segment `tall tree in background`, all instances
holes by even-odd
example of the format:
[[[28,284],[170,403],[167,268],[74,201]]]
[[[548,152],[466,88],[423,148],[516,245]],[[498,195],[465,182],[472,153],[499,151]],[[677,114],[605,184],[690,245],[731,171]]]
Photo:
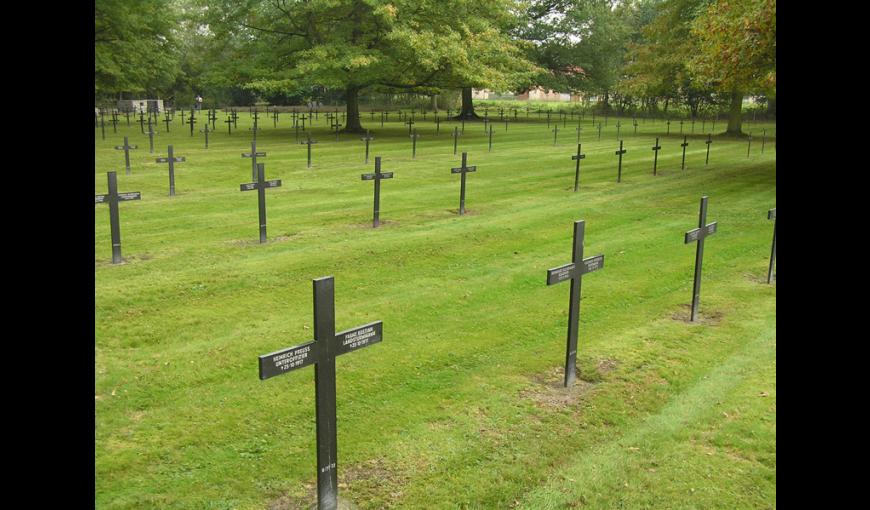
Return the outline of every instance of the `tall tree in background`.
[[[122,93],[146,93],[156,95],[167,92],[172,86],[179,71],[179,57],[174,30],[177,19],[177,10],[171,0],[95,0],[95,97],[117,96]]]
[[[527,83],[527,87],[540,86],[546,89],[577,91],[598,95],[602,98],[604,107],[608,108],[609,98],[620,76],[623,65],[625,48],[630,32],[627,14],[634,9],[633,4],[608,0],[531,0],[522,4],[522,20],[512,30],[516,37],[530,42],[528,57],[542,68],[542,72],[535,76]]]
[[[471,85],[498,86],[506,82],[507,71],[516,67],[510,42],[490,20],[503,13],[507,0],[394,0],[390,2],[370,0],[296,1],[272,0],[240,2],[225,0],[221,1],[204,1],[204,20],[216,41],[226,36],[239,43],[228,51],[236,62],[245,60],[248,76],[245,86],[264,93],[289,93],[317,86],[343,90],[347,108],[347,124],[344,131],[363,132],[359,113],[359,94],[370,87],[408,92],[431,91],[431,87]]]
[[[741,110],[743,97],[747,93],[765,93],[775,101],[776,87],[776,0],[730,0],[726,2],[713,2],[692,22],[691,32],[698,42],[698,51],[689,64],[697,79],[710,83],[717,88],[730,94],[729,119],[727,133],[737,135],[741,134]]]

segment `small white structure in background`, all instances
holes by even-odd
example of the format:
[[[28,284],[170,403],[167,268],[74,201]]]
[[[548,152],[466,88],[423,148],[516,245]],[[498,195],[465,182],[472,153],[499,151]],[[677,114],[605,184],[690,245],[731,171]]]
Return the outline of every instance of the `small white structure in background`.
[[[138,99],[134,100],[119,100],[117,106],[119,110],[123,111],[130,110],[136,112],[144,111],[142,112],[155,111],[159,113],[164,111],[163,100],[157,99]]]

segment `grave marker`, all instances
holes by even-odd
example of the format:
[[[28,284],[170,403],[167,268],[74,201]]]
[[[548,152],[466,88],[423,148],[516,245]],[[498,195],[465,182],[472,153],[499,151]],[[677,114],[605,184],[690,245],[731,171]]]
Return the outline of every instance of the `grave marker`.
[[[412,140],[412,159],[415,159],[416,153],[416,143],[417,139],[420,135],[416,132],[418,131],[414,127],[413,132],[410,136]]]
[[[263,380],[314,364],[315,368],[316,418],[317,438],[317,480],[318,510],[334,510],[338,507],[337,456],[335,357],[382,341],[382,321],[377,321],[342,332],[335,333],[334,277],[329,276],[313,280],[314,314],[314,341],[272,353],[259,356],[259,378]]]
[[[392,172],[381,173],[381,156],[375,156],[375,173],[361,174],[361,181],[374,180],[374,200],[373,223],[373,228],[377,228],[379,225],[379,212],[380,190],[380,181],[383,179],[389,179],[393,178],[394,173]]]
[[[119,216],[118,203],[124,201],[141,200],[141,192],[133,192],[119,193],[117,187],[117,177],[115,171],[107,172],[108,182],[108,194],[104,195],[95,195],[95,204],[108,203],[110,214],[110,225],[112,249],[112,264],[118,264],[122,262],[121,251]]]
[[[707,146],[706,151],[706,156],[705,165],[707,165],[709,161],[710,146],[713,142],[711,136],[712,138],[712,133],[708,133],[708,138],[705,142],[706,146]]]
[[[583,245],[585,230],[585,220],[574,221],[574,232],[572,256],[572,262],[568,264],[547,270],[547,286],[553,285],[571,279],[569,303],[569,314],[565,366],[564,387],[572,386],[576,378],[576,358],[577,350],[582,276],[588,273],[596,271],[603,267],[604,255],[598,255],[583,259]]]
[[[467,152],[462,152],[462,163],[461,167],[455,168],[451,168],[451,173],[461,173],[460,203],[459,212],[460,215],[464,215],[465,211],[466,176],[467,172],[476,172],[476,166],[467,167]]]
[[[454,140],[454,153],[452,154],[456,155],[457,151],[457,149],[458,137],[461,136],[458,131],[458,127],[454,127],[454,132],[453,136]]]
[[[129,149],[136,149],[139,147],[136,145],[129,145],[128,138],[126,135],[124,138],[124,145],[113,147],[117,150],[123,150],[125,157],[125,162],[126,174],[129,175],[131,174],[131,170],[129,154]]]
[[[365,137],[361,138],[362,141],[365,141],[365,164],[368,164],[369,150],[369,144],[372,139],[373,141],[373,138],[370,134],[368,129],[367,128]],[[298,132],[297,134],[297,140],[298,138]]]
[[[310,132],[307,136],[307,141],[300,142],[300,144],[307,144],[307,167],[311,169],[312,150],[311,145],[318,142],[311,140]]]
[[[173,157],[173,146],[169,144],[168,149],[168,157],[163,157],[155,159],[157,163],[168,163],[169,169],[170,196],[175,196],[175,184],[174,167],[174,163],[179,162],[184,162],[186,161],[185,157]]]
[[[708,197],[704,195],[701,199],[699,218],[699,227],[685,233],[684,245],[693,242],[697,242],[692,300],[690,321],[694,322],[697,318],[700,295],[701,273],[703,255],[704,241],[706,237],[715,234],[717,230],[717,221],[706,225],[707,205]]]
[[[258,169],[257,157],[266,157],[266,152],[257,152],[256,147],[256,140],[253,140],[251,144],[251,152],[245,153],[241,153],[242,158],[252,158],[252,180],[257,182]]]
[[[493,129],[491,123],[489,127],[488,144],[488,152],[491,152],[492,148],[492,141]]]
[[[688,146],[687,137],[688,136],[684,135],[684,141],[681,145],[682,149],[682,155],[681,170],[684,170],[685,162],[686,147]]]
[[[190,135],[192,138],[194,131],[194,126],[197,122],[195,116],[195,110],[191,109],[189,118],[187,122],[190,126]]]
[[[772,246],[768,272],[767,283],[769,284],[776,278],[774,272],[775,263],[776,255],[776,208],[774,208],[769,210],[768,215],[768,220],[774,219],[774,225]]]
[[[205,137],[205,149],[208,149],[208,136],[210,131],[208,122],[206,122],[204,128],[204,130],[200,130],[201,133],[204,133]]]
[[[628,151],[623,148],[623,140],[620,140],[620,149],[614,153],[619,157],[618,168],[618,183],[621,182],[622,159],[623,155]]]
[[[574,192],[577,192],[579,187],[580,165],[580,160],[585,158],[585,154],[582,154],[581,149],[582,145],[578,143],[577,154],[572,156],[572,160],[576,160],[575,179]]]
[[[661,147],[659,143],[659,137],[656,137],[656,140],[655,145],[651,148],[654,152],[654,161],[653,176],[657,175],[657,154]]]
[[[555,146],[557,143],[558,125],[556,124],[553,131],[554,133],[554,141],[553,145]]]
[[[281,186],[281,180],[274,180],[266,181],[264,175],[265,172],[263,163],[256,163],[257,175],[256,182],[240,184],[240,191],[258,190],[258,196],[259,230],[259,243],[266,243],[266,199],[265,190],[269,188]]]

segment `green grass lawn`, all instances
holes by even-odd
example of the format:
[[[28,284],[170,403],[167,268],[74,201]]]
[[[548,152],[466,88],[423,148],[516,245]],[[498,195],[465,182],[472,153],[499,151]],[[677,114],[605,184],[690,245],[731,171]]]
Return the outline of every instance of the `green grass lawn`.
[[[491,154],[481,123],[467,123],[455,157],[449,122],[436,137],[431,114],[415,124],[421,135],[413,161],[407,127],[392,114],[385,128],[361,115],[374,137],[368,166],[360,135],[329,134],[323,113],[314,125],[313,168],[306,169],[306,147],[296,143],[288,114],[281,114],[278,129],[262,114],[257,143],[269,179],[282,179],[283,186],[267,190],[268,244],[258,244],[257,193],[239,191],[239,184],[251,181],[249,114],[244,110],[231,137],[221,114],[206,151],[199,123],[194,138],[177,117],[168,134],[160,123],[153,155],[137,124],[95,131],[95,194],[106,193],[106,171],[118,171],[119,192],[141,191],[143,200],[120,203],[123,265],[112,265],[108,207],[95,205],[95,508],[245,509],[311,507],[316,479],[313,367],[260,382],[256,356],[312,339],[312,278],[334,275],[337,331],[383,319],[383,342],[336,359],[340,497],[360,508],[776,508],[776,286],[765,283],[773,224],[766,212],[776,205],[775,124],[754,124],[750,156],[746,140],[715,136],[707,166],[700,121],[689,135],[685,171],[681,171],[680,125],[644,121],[634,136],[630,118],[621,120],[625,149],[621,184],[617,184],[616,119],[610,118],[600,140],[587,115],[584,124],[580,192],[573,193],[576,118],[560,125],[557,145],[544,117],[495,125]],[[586,219],[585,256],[605,254],[605,268],[583,278],[577,385],[562,389],[569,285],[546,286],[546,269],[570,262],[573,220]],[[706,240],[700,322],[688,323],[695,245],[683,245],[683,233],[697,226],[700,196],[709,195],[708,222],[719,221],[718,233]],[[373,171],[376,154],[396,177],[381,186],[381,228],[371,229],[372,183],[359,175]],[[459,177],[449,172],[460,163],[462,151],[468,151],[467,215],[458,217]],[[176,165],[176,196],[169,198],[167,165],[155,163],[169,144],[187,161]],[[123,152],[114,150],[126,133],[139,148],[131,152],[132,175],[125,175]],[[661,136],[657,176],[651,175],[654,137]],[[759,132],[768,132],[763,155]]]

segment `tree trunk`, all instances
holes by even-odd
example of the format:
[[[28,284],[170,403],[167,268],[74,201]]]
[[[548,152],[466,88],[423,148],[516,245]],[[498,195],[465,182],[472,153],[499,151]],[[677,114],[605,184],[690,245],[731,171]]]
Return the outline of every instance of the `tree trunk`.
[[[742,121],[741,111],[742,107],[743,93],[738,91],[732,91],[729,112],[729,119],[726,134],[740,136],[742,135],[741,129]]]
[[[363,133],[365,132],[361,125],[361,121],[359,113],[359,103],[358,98],[360,87],[349,85],[346,90],[346,125],[342,132],[359,133]]]
[[[460,113],[453,119],[460,120],[464,119],[467,120],[478,120],[481,118],[475,114],[474,111],[472,99],[472,87],[464,87],[462,90],[462,105]]]

